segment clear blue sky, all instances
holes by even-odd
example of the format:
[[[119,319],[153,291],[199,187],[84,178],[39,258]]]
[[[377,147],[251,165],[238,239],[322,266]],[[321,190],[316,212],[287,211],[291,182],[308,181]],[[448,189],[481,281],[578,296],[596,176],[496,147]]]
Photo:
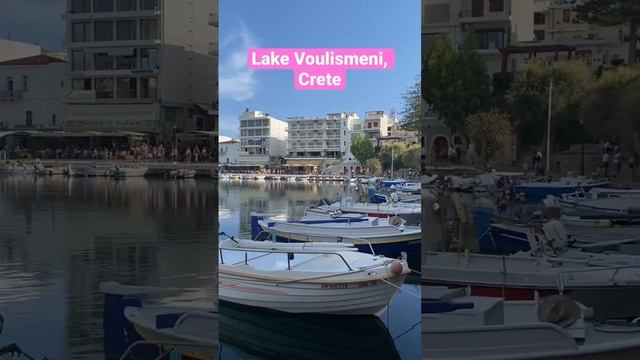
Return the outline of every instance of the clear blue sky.
[[[292,116],[315,116],[333,112],[352,111],[362,117],[366,110],[388,110],[394,106],[399,113],[403,106],[401,95],[413,83],[420,72],[420,0],[304,0],[220,0],[220,134],[238,137],[238,116],[247,108],[264,111],[280,119]],[[393,71],[348,71],[346,79],[347,89],[342,91],[296,91],[293,87],[293,72],[288,70],[271,70],[249,71],[246,67],[246,51],[248,47],[395,48],[396,65]]]
[[[41,44],[45,50],[54,51],[60,51],[64,49],[65,31],[65,23],[62,17],[65,10],[65,0],[0,0],[0,38],[5,39],[10,38],[17,41]]]

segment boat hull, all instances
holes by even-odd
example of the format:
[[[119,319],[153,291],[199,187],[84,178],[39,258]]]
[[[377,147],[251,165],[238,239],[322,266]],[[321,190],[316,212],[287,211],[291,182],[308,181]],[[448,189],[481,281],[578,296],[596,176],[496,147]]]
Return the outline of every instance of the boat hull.
[[[384,311],[394,298],[406,275],[399,275],[389,279],[393,286],[381,280],[373,280],[348,283],[344,282],[297,282],[281,283],[238,275],[225,270],[229,266],[221,264],[219,276],[219,300],[226,301],[248,306],[264,308],[290,313],[316,313],[336,315],[378,315]]]

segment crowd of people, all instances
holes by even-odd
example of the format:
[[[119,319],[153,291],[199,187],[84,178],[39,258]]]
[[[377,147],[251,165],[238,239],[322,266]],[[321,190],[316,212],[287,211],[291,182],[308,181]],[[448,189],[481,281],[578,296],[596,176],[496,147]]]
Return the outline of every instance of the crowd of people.
[[[91,147],[93,148],[68,147],[64,149],[59,148],[53,149],[48,148],[35,151],[17,146],[11,150],[4,148],[0,149],[0,160],[15,159],[72,159],[95,160],[119,160],[139,162],[171,161],[192,162],[208,162],[216,160],[213,153],[204,146],[189,146],[179,149],[174,145],[170,149],[162,144],[154,146],[143,143],[139,145],[129,146],[125,148],[113,146],[111,147]]]
[[[633,151],[630,155],[625,156],[620,146],[618,145],[613,145],[606,141],[602,146],[602,152],[601,163],[597,174],[604,177],[620,177],[623,170],[623,164],[626,160],[629,175],[633,180],[636,176],[639,158],[638,151]]]

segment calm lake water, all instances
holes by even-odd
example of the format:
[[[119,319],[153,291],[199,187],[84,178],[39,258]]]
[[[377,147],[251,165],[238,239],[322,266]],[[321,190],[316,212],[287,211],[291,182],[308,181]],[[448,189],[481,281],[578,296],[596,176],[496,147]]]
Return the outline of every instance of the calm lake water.
[[[405,284],[404,291],[399,294],[386,312],[378,320],[374,317],[306,316],[280,314],[243,307],[222,305],[220,309],[221,356],[221,360],[259,359],[263,360],[290,359],[339,359],[343,360],[358,359],[412,360],[420,358],[420,300],[410,294],[419,294],[419,285]],[[344,196],[351,196],[356,200],[363,195],[362,189],[345,184],[266,182],[220,182],[219,197],[220,230],[230,235],[251,238],[250,214],[254,212],[270,214],[287,218],[296,218],[302,216],[305,210],[323,198],[337,200]]]
[[[0,312],[5,318],[4,332],[0,337],[0,346],[15,342],[37,359],[47,356],[51,360],[74,359],[103,359],[102,294],[97,290],[102,281],[116,281],[128,284],[178,287],[188,289],[178,297],[168,298],[167,302],[189,305],[213,305],[217,296],[214,274],[216,267],[217,183],[210,180],[171,180],[134,178],[123,180],[114,180],[99,178],[35,178],[31,176],[0,176]]]

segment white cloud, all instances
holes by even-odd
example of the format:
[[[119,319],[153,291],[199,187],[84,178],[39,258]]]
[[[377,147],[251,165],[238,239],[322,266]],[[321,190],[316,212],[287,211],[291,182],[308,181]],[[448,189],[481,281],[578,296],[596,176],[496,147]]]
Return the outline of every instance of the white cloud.
[[[220,56],[221,54],[221,62],[219,68],[219,97],[230,99],[237,101],[243,101],[251,99],[255,96],[257,85],[257,80],[253,71],[247,68],[247,52],[249,48],[258,47],[257,42],[254,37],[243,23],[238,23],[238,29],[221,41]]]

